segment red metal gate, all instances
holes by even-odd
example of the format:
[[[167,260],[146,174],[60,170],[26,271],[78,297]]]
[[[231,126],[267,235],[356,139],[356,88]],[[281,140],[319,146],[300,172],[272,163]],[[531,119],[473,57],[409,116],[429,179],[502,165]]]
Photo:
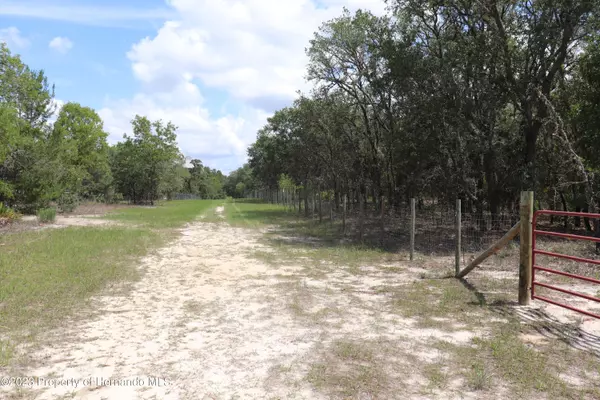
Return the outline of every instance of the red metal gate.
[[[600,319],[600,315],[565,304],[536,294],[536,287],[542,287],[589,300],[600,303],[600,298],[595,297],[536,281],[536,272],[539,271],[563,276],[597,284],[600,284],[600,280],[589,277],[569,273],[540,266],[536,264],[536,255],[544,255],[579,262],[600,265],[600,260],[596,260],[556,253],[537,249],[536,242],[536,237],[539,235],[551,236],[577,240],[582,240],[600,243],[600,238],[570,234],[538,230],[537,227],[537,220],[539,215],[547,215],[588,218],[593,219],[600,219],[600,214],[557,211],[541,210],[535,212],[533,216],[532,257],[532,285],[531,289],[532,299],[537,299],[593,317]]]

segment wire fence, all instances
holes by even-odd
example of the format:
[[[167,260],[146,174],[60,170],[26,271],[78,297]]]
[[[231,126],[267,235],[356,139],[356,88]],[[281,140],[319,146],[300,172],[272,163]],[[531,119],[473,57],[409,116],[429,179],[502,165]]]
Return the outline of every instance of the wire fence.
[[[414,207],[414,214],[410,206],[393,207],[385,202],[383,206],[383,213],[380,202],[372,201],[362,204],[356,201],[345,203],[341,200],[335,201],[333,197],[320,199],[317,193],[299,202],[298,194],[284,191],[256,192],[256,197],[272,203],[282,204],[288,209],[306,217],[311,221],[329,224],[333,231],[349,240],[372,245],[391,251],[405,251],[430,256],[455,257],[457,253],[459,225],[456,207],[424,201]],[[460,262],[464,266],[470,263],[476,256],[496,243],[520,220],[519,211],[493,213],[484,211],[472,212],[466,207],[461,207],[460,224]],[[576,233],[580,235],[593,236],[596,222],[583,218],[547,216],[539,219],[537,229]],[[595,249],[588,244],[578,244],[581,248],[575,249],[568,240],[552,238],[538,237],[539,247],[551,249],[557,246],[569,246],[580,252],[593,253]],[[499,254],[508,268],[513,269],[519,255],[519,239],[518,234]]]
[[[315,194],[299,204],[297,194],[281,192],[258,193],[258,197],[269,202],[284,205],[287,209],[308,217],[308,221],[312,221],[330,224],[335,232],[340,233],[349,240],[377,246],[392,251],[402,251],[431,256],[456,257],[458,244],[457,235],[459,231],[456,207],[442,206],[425,203],[415,207],[414,215],[410,206],[392,207],[384,202],[383,211],[380,203],[372,201],[365,204],[351,202],[336,201],[332,198],[320,198]],[[518,211],[492,213],[483,211],[471,212],[465,207],[461,207],[460,224],[460,261],[463,266],[467,265],[479,254],[497,242],[520,220]],[[592,227],[595,223],[584,219],[549,217],[540,219],[538,229],[546,229],[556,231],[569,231],[584,235],[593,235]],[[518,236],[499,254],[513,270],[518,258],[519,240]],[[547,243],[545,238],[539,238],[540,248],[556,246],[555,240]]]

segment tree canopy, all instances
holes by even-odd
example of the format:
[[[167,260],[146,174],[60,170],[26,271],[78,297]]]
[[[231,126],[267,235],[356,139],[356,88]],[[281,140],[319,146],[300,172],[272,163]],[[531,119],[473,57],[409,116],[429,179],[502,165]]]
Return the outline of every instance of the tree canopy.
[[[189,167],[177,144],[177,127],[170,122],[154,121],[145,116],[133,115],[130,134],[124,133],[122,141],[112,146],[107,143],[108,135],[98,114],[91,108],[72,102],[64,104],[57,113],[54,92],[43,71],[34,71],[27,66],[2,43],[0,47],[0,203],[25,212],[33,212],[54,202],[68,211],[80,200],[113,201],[126,200],[136,203],[151,203],[161,198],[172,198],[178,193],[188,193],[204,198],[223,198],[225,177],[221,172],[202,166],[201,160],[194,160]]]
[[[306,77],[314,84],[310,92],[301,95],[292,106],[278,111],[258,133],[257,141],[247,150],[257,187],[276,188],[280,174],[288,175],[297,186],[335,190],[337,200],[343,194],[350,194],[352,199],[368,195],[376,199],[385,196],[395,206],[404,206],[410,197],[433,198],[451,205],[459,197],[476,212],[515,210],[520,190],[534,190],[539,201],[552,205],[559,198],[566,208],[593,211],[598,205],[599,132],[600,54],[598,44],[598,19],[600,3],[592,1],[504,1],[482,2],[450,0],[432,1],[388,0],[388,15],[379,17],[365,10],[344,14],[322,24],[305,50],[309,60]]]

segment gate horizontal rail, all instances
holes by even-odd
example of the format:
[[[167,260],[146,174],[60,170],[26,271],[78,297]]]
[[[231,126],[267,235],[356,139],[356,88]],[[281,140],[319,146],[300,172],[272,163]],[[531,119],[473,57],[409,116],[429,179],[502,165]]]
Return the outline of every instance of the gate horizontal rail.
[[[596,284],[600,284],[600,280],[586,276],[569,273],[536,265],[536,255],[542,255],[596,265],[600,265],[600,260],[596,260],[547,251],[539,250],[536,247],[536,239],[538,235],[551,236],[565,238],[573,240],[583,240],[593,242],[600,243],[600,238],[540,230],[536,229],[537,225],[537,220],[540,215],[568,216],[573,217],[580,217],[592,219],[600,219],[600,214],[544,210],[539,210],[534,213],[532,221],[532,275],[531,298],[543,301],[589,316],[600,319],[600,315],[553,300],[544,296],[537,295],[535,291],[536,286],[541,287],[585,299],[591,301],[600,303],[600,298],[581,293],[549,284],[536,281],[536,271],[544,272],[563,276]]]

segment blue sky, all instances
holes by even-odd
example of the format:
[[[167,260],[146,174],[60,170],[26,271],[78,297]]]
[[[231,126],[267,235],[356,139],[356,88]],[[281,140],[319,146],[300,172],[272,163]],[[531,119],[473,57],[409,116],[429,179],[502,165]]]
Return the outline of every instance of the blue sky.
[[[34,69],[43,69],[56,87],[56,98],[59,103],[73,101],[95,108],[104,120],[110,143],[114,143],[129,131],[129,122],[136,113],[155,119],[172,120],[179,128],[177,141],[186,156],[201,159],[205,164],[228,173],[246,162],[246,147],[254,141],[257,131],[274,111],[291,103],[297,90],[307,90],[311,87],[304,80],[306,61],[304,50],[312,34],[322,22],[341,14],[343,7],[368,9],[381,14],[385,8],[382,0],[138,0],[21,0],[0,0],[0,40],[5,41],[13,53],[20,54],[24,61]]]

